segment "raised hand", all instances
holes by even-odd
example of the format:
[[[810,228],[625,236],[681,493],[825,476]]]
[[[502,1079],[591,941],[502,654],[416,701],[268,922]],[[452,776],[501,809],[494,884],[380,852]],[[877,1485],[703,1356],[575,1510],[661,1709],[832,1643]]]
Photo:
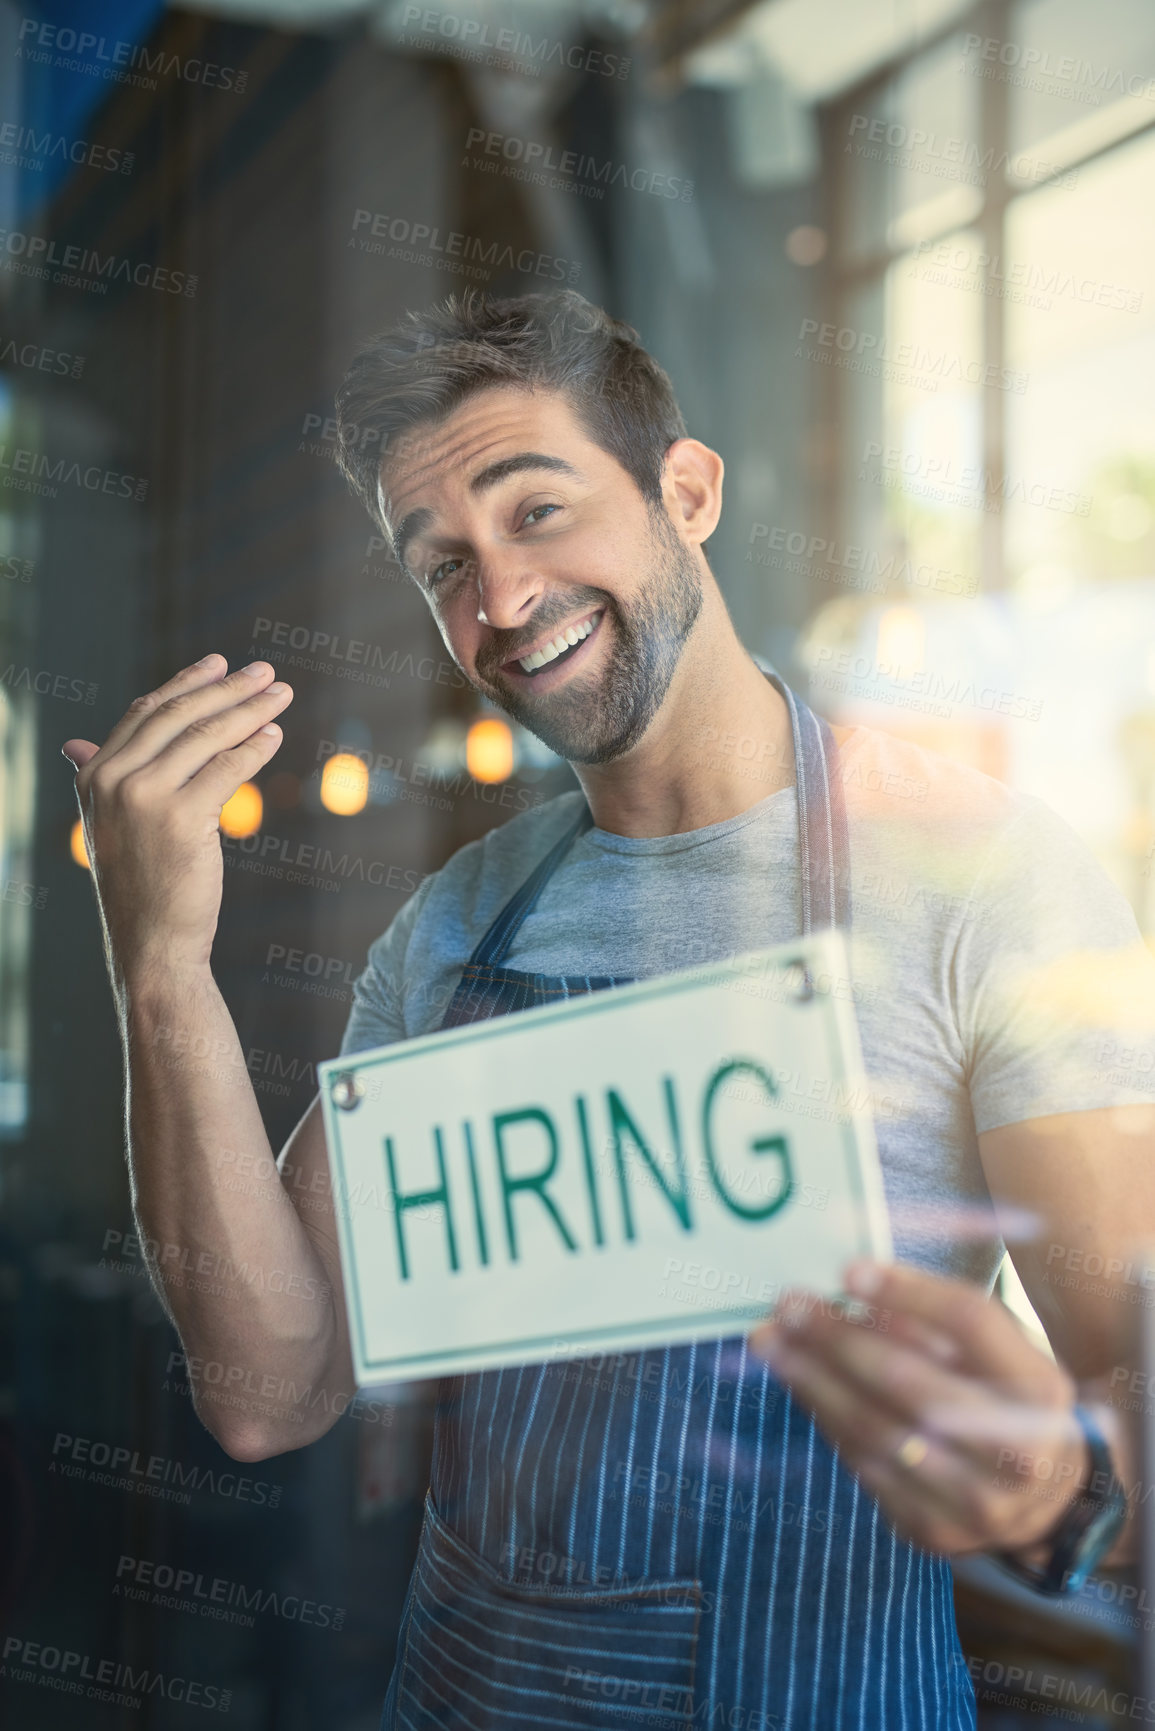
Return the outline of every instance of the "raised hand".
[[[273,667],[258,660],[229,675],[224,657],[213,654],[181,672],[158,689],[134,700],[101,747],[81,738],[65,741],[62,753],[77,767],[76,790],[103,925],[113,986],[119,995],[127,982],[155,971],[207,970],[220,908],[224,866],[217,823],[226,800],[274,756],[283,735],[272,719],[292,700],[291,687],[275,680]]]

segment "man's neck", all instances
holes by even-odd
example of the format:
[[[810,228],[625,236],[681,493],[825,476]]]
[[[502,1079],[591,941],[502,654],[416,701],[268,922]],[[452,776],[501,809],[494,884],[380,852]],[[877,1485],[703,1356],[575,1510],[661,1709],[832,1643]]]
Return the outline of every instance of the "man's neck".
[[[628,837],[653,837],[684,833],[739,815],[772,793],[794,783],[793,751],[789,715],[785,702],[738,640],[720,595],[708,591],[703,610],[686,645],[663,704],[639,744],[622,758],[605,765],[573,764],[598,828]]]

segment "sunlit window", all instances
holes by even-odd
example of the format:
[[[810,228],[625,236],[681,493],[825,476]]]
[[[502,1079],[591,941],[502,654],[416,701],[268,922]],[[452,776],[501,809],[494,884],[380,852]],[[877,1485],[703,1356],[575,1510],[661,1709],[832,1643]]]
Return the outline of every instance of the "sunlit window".
[[[1131,900],[1145,932],[1155,931],[1155,490],[1155,400],[1134,381],[1155,376],[1155,309],[1148,290],[1155,264],[1155,229],[1134,214],[1148,208],[1155,165],[1155,112],[1095,70],[1129,61],[1122,44],[1113,63],[1089,13],[1063,0],[1014,8],[1016,54],[1063,40],[1082,94],[1043,95],[1030,80],[990,75],[957,35],[842,104],[831,137],[846,136],[836,324],[845,360],[833,370],[841,435],[837,512],[844,545],[858,548],[859,582],[818,606],[801,643],[815,698],[834,717],[895,730],[1044,798],[1078,829]],[[833,647],[853,651],[851,678],[825,678]],[[911,608],[921,617],[921,666],[910,664]]]
[[[810,675],[812,697],[833,719],[891,730],[1042,797],[1074,826],[1130,899],[1147,938],[1155,933],[1155,394],[1135,382],[1155,378],[1155,230],[1148,219],[1155,166],[1155,108],[1141,79],[1138,95],[1113,69],[1144,63],[1155,46],[1155,14],[1150,7],[1091,9],[1077,0],[1024,0],[999,15],[1008,61],[982,59],[960,32],[840,102],[828,130],[840,173],[832,321],[838,333],[829,394],[840,445],[829,532],[858,579],[817,602],[797,653]],[[1009,1262],[999,1290],[1028,1325],[1039,1326]],[[1016,66],[1061,64],[1045,78],[1021,76]]]

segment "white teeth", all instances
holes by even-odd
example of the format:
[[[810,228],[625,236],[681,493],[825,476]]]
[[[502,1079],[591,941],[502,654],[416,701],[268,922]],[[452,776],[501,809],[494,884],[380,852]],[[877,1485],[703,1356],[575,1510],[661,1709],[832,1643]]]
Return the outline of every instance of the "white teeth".
[[[578,625],[567,627],[565,632],[525,658],[519,658],[519,664],[525,673],[533,672],[550,661],[556,659],[568,648],[585,639],[592,631],[600,615],[596,614]]]

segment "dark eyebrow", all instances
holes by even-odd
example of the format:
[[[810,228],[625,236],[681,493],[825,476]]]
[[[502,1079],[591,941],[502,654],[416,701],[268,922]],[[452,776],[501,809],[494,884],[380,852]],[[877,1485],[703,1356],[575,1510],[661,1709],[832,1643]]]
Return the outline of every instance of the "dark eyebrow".
[[[478,494],[499,484],[510,476],[529,470],[545,470],[579,480],[587,479],[573,465],[563,459],[545,454],[527,451],[519,453],[493,463],[474,476],[470,483],[470,491]]]
[[[587,478],[571,464],[563,459],[542,453],[528,451],[515,454],[489,465],[477,473],[469,483],[470,492],[477,494],[493,488],[511,476],[531,470],[544,470],[582,481]],[[405,556],[409,542],[432,525],[435,513],[426,506],[416,509],[403,519],[393,537],[395,557],[400,565],[406,569]]]

